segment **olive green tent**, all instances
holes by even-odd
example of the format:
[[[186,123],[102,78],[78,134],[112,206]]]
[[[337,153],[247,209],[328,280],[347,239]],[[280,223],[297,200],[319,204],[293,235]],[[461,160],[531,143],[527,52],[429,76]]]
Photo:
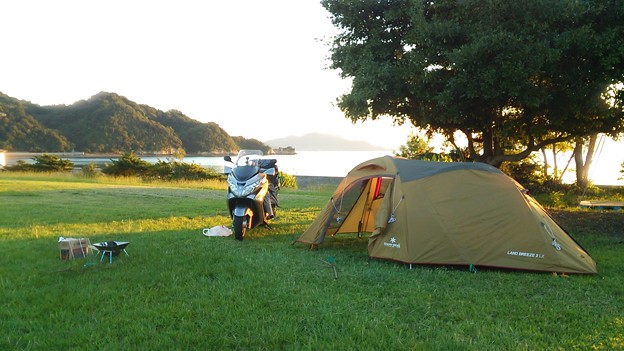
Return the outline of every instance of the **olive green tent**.
[[[565,273],[597,273],[595,260],[576,241],[565,232],[527,192],[523,187],[495,167],[480,163],[450,163],[419,161],[387,156],[361,163],[351,170],[338,186],[331,198],[311,225],[296,241],[314,246],[321,244],[327,235],[333,236],[342,233],[369,233],[368,252],[370,257],[414,264],[469,265]]]

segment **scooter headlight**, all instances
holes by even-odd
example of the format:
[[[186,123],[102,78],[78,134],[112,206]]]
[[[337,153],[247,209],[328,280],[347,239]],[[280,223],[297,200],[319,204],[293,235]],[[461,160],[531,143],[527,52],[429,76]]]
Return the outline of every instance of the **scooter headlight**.
[[[235,178],[229,176],[227,180],[229,188],[231,192],[236,194],[238,191],[239,186]]]
[[[249,195],[262,186],[266,181],[265,177],[249,184],[243,184],[239,185],[236,181],[232,179],[228,179],[228,183],[231,191],[236,197],[244,197]]]

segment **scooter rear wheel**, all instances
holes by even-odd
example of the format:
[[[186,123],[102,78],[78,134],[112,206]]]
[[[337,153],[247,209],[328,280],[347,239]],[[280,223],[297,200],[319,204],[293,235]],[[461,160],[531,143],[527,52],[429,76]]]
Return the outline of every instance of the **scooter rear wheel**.
[[[246,231],[247,227],[247,223],[245,223],[245,217],[239,216],[234,216],[233,219],[233,225],[235,237],[236,240],[242,241],[244,238]]]

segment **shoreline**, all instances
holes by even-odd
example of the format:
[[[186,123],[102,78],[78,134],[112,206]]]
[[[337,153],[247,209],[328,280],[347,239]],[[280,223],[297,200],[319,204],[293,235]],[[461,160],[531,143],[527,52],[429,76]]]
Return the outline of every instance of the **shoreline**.
[[[325,176],[294,176],[296,180],[298,188],[302,189],[306,189],[324,187],[335,189],[338,185],[345,177]]]
[[[297,178],[299,186],[304,188],[309,185],[322,184],[337,185],[342,178],[351,170],[346,166],[347,162],[354,165],[359,162],[358,155],[348,158],[341,158],[345,162],[336,164],[336,160],[342,155],[333,155],[340,151],[332,152],[328,156],[323,151],[309,156],[307,151],[294,156],[285,154],[283,167],[280,161],[280,170]],[[11,166],[22,160],[31,163],[34,156],[45,154],[55,155],[62,158],[68,158],[72,160],[76,169],[93,162],[97,167],[101,167],[120,157],[121,154],[72,152],[47,153],[13,152],[3,151],[0,155],[0,169],[4,166]],[[214,159],[209,162],[198,160],[192,158],[218,158],[224,155],[215,153],[187,154],[181,162],[197,163],[204,167],[213,169],[223,174],[224,168],[223,162]],[[602,179],[592,182],[595,186],[607,188],[616,188],[623,187],[624,183],[620,180],[611,182],[609,177],[608,181]],[[152,159],[148,162],[155,162],[156,159],[171,160],[173,156],[153,153],[137,155],[137,156]],[[280,155],[275,155],[281,161]],[[327,169],[326,165],[332,167]],[[620,175],[616,174],[614,178]],[[290,157],[294,157],[291,161]]]

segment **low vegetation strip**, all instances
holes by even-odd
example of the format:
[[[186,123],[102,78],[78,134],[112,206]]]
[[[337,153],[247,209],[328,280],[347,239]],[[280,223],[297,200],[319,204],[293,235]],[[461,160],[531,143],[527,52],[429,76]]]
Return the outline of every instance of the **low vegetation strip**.
[[[0,174],[0,288],[4,305],[0,312],[0,350],[102,349],[113,350],[196,349],[299,350],[337,349],[452,350],[609,350],[624,349],[624,295],[624,269],[622,262],[624,211],[599,211],[565,207],[552,212],[555,217],[597,260],[600,273],[596,276],[562,275],[481,269],[472,274],[464,267],[408,267],[388,261],[368,260],[366,239],[350,236],[332,238],[316,251],[292,243],[313,220],[330,195],[332,190],[285,189],[280,195],[282,203],[272,229],[253,229],[243,243],[227,237],[203,237],[201,228],[229,224],[223,186],[188,182],[171,184],[85,179],[39,175],[22,176]],[[82,260],[60,261],[57,237],[88,237],[92,243],[111,240],[129,241],[128,256],[119,256],[110,264],[92,255]],[[337,278],[327,262],[335,262]]]

